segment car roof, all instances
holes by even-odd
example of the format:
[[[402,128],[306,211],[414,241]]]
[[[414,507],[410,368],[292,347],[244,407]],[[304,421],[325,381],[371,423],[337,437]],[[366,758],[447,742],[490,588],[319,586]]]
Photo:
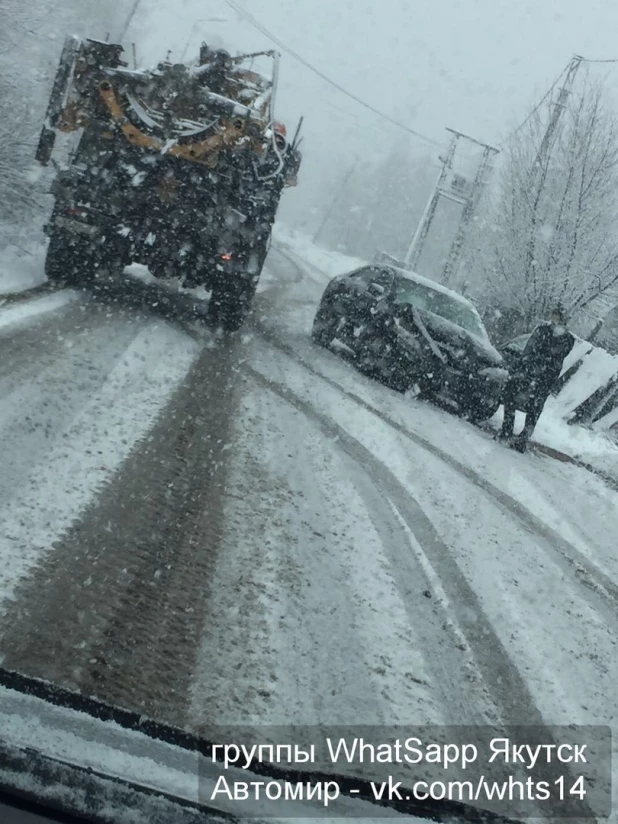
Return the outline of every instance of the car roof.
[[[446,295],[470,308],[478,315],[478,311],[472,302],[460,294],[444,286],[433,280],[429,279],[409,270],[405,270],[392,265],[384,265],[382,268],[390,270],[402,278],[415,282],[428,288]]]

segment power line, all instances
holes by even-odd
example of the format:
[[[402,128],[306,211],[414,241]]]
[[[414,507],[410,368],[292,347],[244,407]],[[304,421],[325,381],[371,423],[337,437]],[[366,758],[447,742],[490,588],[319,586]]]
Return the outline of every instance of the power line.
[[[224,0],[227,4],[243,18],[279,47],[283,51],[295,59],[327,83],[363,107],[395,126],[420,139],[432,145],[442,147],[441,143],[407,126],[371,105],[343,87],[287,45],[273,34],[252,15],[233,0]],[[618,63],[618,58],[608,59],[590,59],[576,55],[559,74],[543,97],[532,110],[521,124],[504,138],[497,146],[502,147],[524,127],[548,99],[562,78],[570,69],[575,60],[590,63]]]
[[[407,126],[371,105],[343,87],[284,43],[267,29],[252,15],[232,0],[225,0],[226,3],[248,22],[274,43],[283,51],[295,59],[327,83],[357,103],[393,125],[430,144],[442,148],[442,144],[435,140]]]
[[[579,59],[584,62],[591,63],[618,63],[618,58],[612,59],[592,59],[581,57]]]

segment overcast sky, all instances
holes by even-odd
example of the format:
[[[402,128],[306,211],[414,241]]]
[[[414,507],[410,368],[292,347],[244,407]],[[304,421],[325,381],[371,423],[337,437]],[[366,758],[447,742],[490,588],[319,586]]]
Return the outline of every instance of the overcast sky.
[[[498,143],[543,94],[575,52],[591,58],[618,58],[618,2],[605,0],[237,0],[269,30],[346,89],[414,129],[441,143],[445,140],[444,126],[452,126],[490,143]],[[302,188],[288,196],[296,208],[324,209],[353,157],[374,158],[391,148],[399,130],[386,125],[284,53],[281,68],[279,114],[291,126],[302,113],[306,119]],[[264,37],[245,23],[221,0],[142,0],[127,39],[137,41],[141,59],[154,63],[172,48],[172,58],[178,58],[189,39],[192,56],[201,42],[215,32],[233,48],[272,47]],[[618,84],[618,72],[608,65],[594,70],[609,75]],[[226,18],[228,23],[194,23],[201,18]],[[420,153],[428,146],[416,140]]]

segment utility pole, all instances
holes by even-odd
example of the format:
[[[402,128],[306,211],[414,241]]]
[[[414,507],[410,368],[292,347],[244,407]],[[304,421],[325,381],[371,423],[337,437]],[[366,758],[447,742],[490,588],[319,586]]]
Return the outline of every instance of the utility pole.
[[[439,199],[443,192],[443,186],[449,171],[452,167],[452,163],[459,137],[454,133],[446,156],[438,158],[442,161],[442,168],[436,182],[433,194],[429,199],[404,259],[405,267],[413,271],[418,261],[436,211]]]
[[[356,169],[358,161],[355,161],[348,169],[335,193],[332,201],[320,225],[317,230],[313,240],[313,242],[317,244],[322,234],[342,196],[353,173]]]
[[[464,206],[456,236],[451,247],[450,253],[443,270],[443,283],[447,286],[458,270],[466,234],[470,223],[478,205],[482,192],[490,173],[493,156],[500,151],[488,144],[484,144],[483,156],[473,183],[471,191]]]
[[[463,242],[463,233],[473,214],[480,195],[480,191],[486,180],[490,157],[498,150],[472,137],[454,129],[446,128],[452,136],[448,152],[444,158],[440,158],[443,165],[433,193],[428,202],[420,222],[413,237],[405,259],[405,267],[414,271],[421,256],[426,239],[435,216],[440,198],[444,198],[463,206],[462,221],[458,230],[457,245],[451,251],[452,265],[456,263],[455,250],[458,252]],[[461,178],[461,185],[456,185],[458,179],[456,175],[448,184],[447,179],[452,169],[455,155],[460,140],[471,142],[484,148],[483,160],[470,191],[466,192],[465,185],[465,178]]]
[[[531,279],[536,288],[536,274],[534,270],[536,235],[536,227],[538,219],[538,211],[544,184],[544,171],[547,167],[555,140],[556,131],[561,116],[566,107],[566,103],[572,85],[583,60],[581,56],[575,56],[571,61],[568,67],[565,80],[552,111],[531,171],[531,178],[529,190],[533,204],[531,211],[531,221],[523,269],[523,276],[526,280]]]
[[[535,176],[541,172],[553,146],[555,138],[555,132],[561,116],[566,106],[567,99],[570,93],[571,88],[582,62],[583,58],[576,55],[572,60],[568,68],[564,84],[560,90],[557,101],[552,111],[551,116],[536,157],[534,166]]]

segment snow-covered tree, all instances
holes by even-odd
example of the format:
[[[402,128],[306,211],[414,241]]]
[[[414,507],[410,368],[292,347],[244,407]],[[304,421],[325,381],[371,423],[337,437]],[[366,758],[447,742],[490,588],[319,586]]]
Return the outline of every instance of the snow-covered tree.
[[[618,132],[616,119],[610,110],[604,85],[585,75],[572,92],[556,128],[549,150],[539,162],[539,151],[547,126],[547,111],[534,111],[524,126],[511,140],[504,153],[498,196],[478,224],[467,254],[483,277],[477,287],[486,306],[519,320],[519,331],[527,331],[559,301],[572,315],[583,309],[592,301],[618,282]]]

